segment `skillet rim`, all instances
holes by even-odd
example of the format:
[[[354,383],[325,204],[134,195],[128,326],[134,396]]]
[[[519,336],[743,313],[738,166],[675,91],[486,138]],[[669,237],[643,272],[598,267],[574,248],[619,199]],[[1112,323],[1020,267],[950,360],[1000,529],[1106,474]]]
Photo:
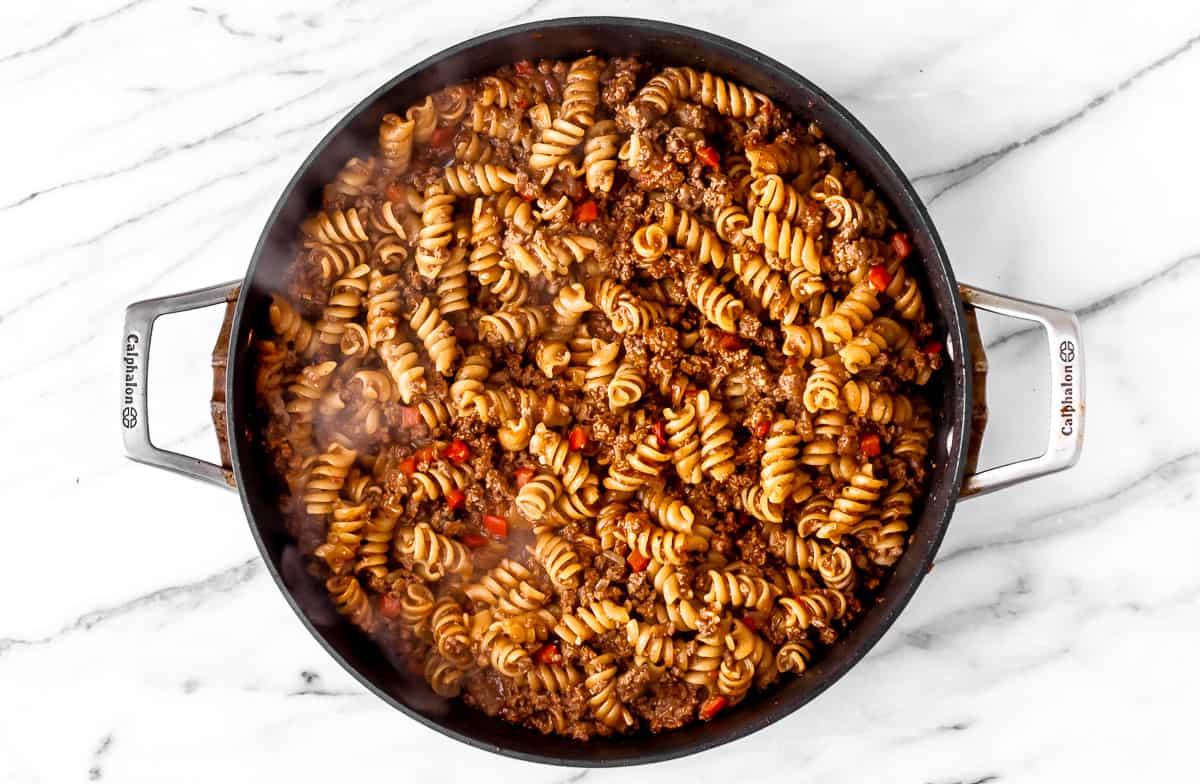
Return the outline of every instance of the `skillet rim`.
[[[852,113],[812,82],[781,63],[738,42],[708,32],[668,22],[631,17],[585,16],[532,21],[481,34],[435,53],[394,76],[349,110],[322,138],[292,176],[265,222],[247,269],[234,314],[229,345],[235,356],[225,382],[232,469],[248,524],[273,581],[308,631],[338,664],[377,697],[427,727],[476,748],[528,762],[580,767],[619,767],[667,761],[721,746],[752,734],[794,713],[843,678],[881,639],[911,599],[932,564],[956,504],[966,467],[972,393],[964,308],[950,264],[933,222],[908,178],[884,147]],[[939,301],[937,311],[946,324],[945,344],[950,365],[942,370],[943,383],[953,388],[939,408],[942,415],[934,439],[951,436],[946,446],[947,464],[934,467],[919,521],[913,525],[912,541],[879,597],[890,596],[885,607],[870,608],[804,678],[803,688],[785,700],[778,688],[705,725],[690,724],[698,739],[670,742],[689,730],[573,743],[578,753],[555,753],[506,747],[455,729],[403,702],[347,660],[301,606],[269,550],[246,483],[243,463],[256,459],[249,429],[241,426],[253,412],[236,389],[248,352],[251,317],[246,316],[247,302],[271,233],[300,183],[322,156],[362,114],[370,112],[395,87],[466,51],[525,36],[580,28],[615,27],[645,36],[662,35],[690,39],[702,51],[718,51],[754,70],[810,92],[849,132],[862,150],[874,156],[899,185],[898,190],[871,178],[898,212],[910,215],[906,222],[921,253],[927,286]],[[535,734],[528,747],[555,741]],[[848,143],[838,139],[839,151],[845,152]],[[783,106],[803,113],[806,107]],[[946,289],[953,293],[946,309]],[[481,713],[483,720],[503,723]],[[506,725],[524,733],[534,731]]]

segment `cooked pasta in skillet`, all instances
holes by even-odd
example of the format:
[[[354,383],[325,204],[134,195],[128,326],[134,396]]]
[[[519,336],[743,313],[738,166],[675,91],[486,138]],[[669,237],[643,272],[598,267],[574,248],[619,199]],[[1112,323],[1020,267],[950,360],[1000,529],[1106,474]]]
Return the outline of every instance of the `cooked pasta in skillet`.
[[[442,694],[509,721],[572,737],[671,728],[712,717],[788,673],[799,674],[862,613],[903,551],[930,466],[931,410],[923,390],[942,361],[916,281],[905,267],[911,244],[871,188],[824,142],[819,127],[799,124],[769,98],[710,73],[586,55],[575,62],[521,62],[384,116],[374,145],[348,163],[325,190],[322,208],[303,222],[290,275],[269,307],[272,334],[257,340],[257,390],[265,421],[261,437],[281,477],[290,527],[338,610]]]

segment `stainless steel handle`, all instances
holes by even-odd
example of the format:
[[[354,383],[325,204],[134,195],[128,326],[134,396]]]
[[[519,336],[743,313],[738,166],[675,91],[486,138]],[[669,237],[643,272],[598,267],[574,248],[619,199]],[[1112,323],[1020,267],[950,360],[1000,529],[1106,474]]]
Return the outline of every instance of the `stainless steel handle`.
[[[147,404],[147,386],[151,341],[155,321],[160,316],[224,303],[241,281],[232,281],[185,293],[137,302],[127,307],[122,352],[122,369],[123,381],[121,417],[126,455],[133,460],[233,489],[225,468],[215,463],[156,447],[150,438]]]
[[[982,310],[1038,323],[1046,331],[1049,346],[1051,379],[1049,439],[1045,452],[1039,456],[988,469],[968,476],[964,480],[960,497],[976,496],[1004,488],[1020,482],[1054,473],[1071,467],[1078,461],[1082,448],[1086,405],[1084,401],[1085,379],[1083,351],[1080,326],[1076,317],[1072,312],[1002,295],[965,285],[959,286],[964,304]]]

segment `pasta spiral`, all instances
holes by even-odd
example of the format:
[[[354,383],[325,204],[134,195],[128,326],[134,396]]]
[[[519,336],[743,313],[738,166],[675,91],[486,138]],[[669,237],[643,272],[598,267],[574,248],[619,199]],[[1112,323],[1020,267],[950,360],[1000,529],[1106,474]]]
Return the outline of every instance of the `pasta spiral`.
[[[457,342],[452,328],[443,318],[438,308],[432,304],[428,297],[424,297],[410,318],[410,326],[422,342],[437,372],[443,375],[451,375],[458,353]]]
[[[471,643],[466,624],[466,618],[462,608],[452,597],[442,597],[435,602],[430,619],[432,634],[438,653],[454,666],[465,669],[471,662]]]
[[[584,140],[586,127],[560,117],[555,119],[551,126],[543,130],[540,141],[533,144],[528,166],[535,170],[551,169],[556,166],[577,146]]]
[[[470,577],[473,567],[470,553],[464,545],[435,531],[427,523],[421,522],[413,526],[405,526],[400,529],[395,540],[395,549],[397,557],[403,562],[423,566],[426,575],[431,579],[438,579],[447,574],[455,574],[465,577]]]
[[[485,390],[484,384],[491,370],[491,363],[487,353],[479,346],[473,346],[467,353],[459,367],[449,390],[451,400],[459,416],[464,416],[470,411],[476,410],[477,406],[476,401],[483,397]]]
[[[760,484],[754,484],[745,488],[742,495],[742,501],[745,511],[757,519],[769,523],[782,523],[782,503],[774,502],[769,499],[766,492]]]
[[[686,288],[689,299],[704,315],[712,323],[725,332],[736,333],[737,323],[745,309],[742,301],[730,294],[709,275],[696,269],[686,278]]]
[[[633,725],[633,716],[616,695],[616,681],[617,667],[612,654],[603,654],[592,659],[586,666],[587,677],[585,681],[585,686],[590,695],[588,704],[597,720],[610,728],[619,729]]]
[[[332,210],[315,214],[303,222],[302,229],[311,239],[321,243],[336,244],[348,244],[365,242],[369,239],[364,221],[365,209],[347,209],[345,210]]]
[[[774,142],[766,144],[746,145],[746,156],[749,162],[751,174],[756,177],[772,174],[787,176],[798,173],[804,165],[805,159],[803,151],[794,144],[779,142]]]
[[[526,483],[518,492],[514,501],[518,509],[524,517],[532,522],[537,522],[543,519],[554,506],[556,500],[563,491],[562,483],[553,475],[545,472],[541,472]]]
[[[632,453],[625,456],[625,460],[614,464],[603,481],[604,487],[616,493],[631,493],[660,475],[664,464],[670,460],[670,455],[658,448],[656,436],[652,433],[648,433],[637,444]]]
[[[784,419],[771,424],[761,463],[760,483],[768,501],[774,503],[782,503],[790,497],[793,488],[797,483],[798,463],[797,459],[801,438],[796,433],[796,424],[794,420]]]
[[[746,240],[745,230],[749,224],[749,217],[741,205],[734,203],[718,209],[713,216],[713,224],[718,237],[722,241],[736,247],[742,246]]]
[[[771,102],[761,94],[734,82],[728,81],[707,71],[700,74],[698,88],[693,88],[692,95],[703,106],[714,109],[720,114],[738,119],[751,118]]]
[[[631,619],[626,626],[627,639],[634,652],[634,662],[639,663],[648,663],[656,667],[686,669],[689,660],[686,643],[673,638],[669,625],[641,623],[636,619]]]
[[[446,249],[453,240],[453,205],[456,197],[445,192],[445,187],[440,183],[434,183],[426,188],[421,210],[421,222],[416,259],[418,271],[425,279],[435,280],[445,260]]]
[[[595,304],[610,320],[613,330],[619,334],[637,334],[643,332],[662,319],[664,309],[657,303],[648,302],[630,293],[623,285],[605,277],[595,285],[592,300]]]
[[[427,623],[433,611],[434,603],[434,598],[428,587],[418,581],[410,581],[405,585],[400,597],[400,612],[399,617],[402,621],[420,632],[427,631]]]
[[[517,178],[516,173],[506,167],[487,163],[476,163],[472,165],[449,166],[445,170],[445,185],[451,193],[459,197],[482,196],[490,196],[513,188]]]
[[[368,213],[368,219],[369,227],[381,233],[396,235],[398,239],[407,239],[408,232],[404,224],[404,219],[408,211],[406,203],[386,201],[381,203],[374,209]]]
[[[505,633],[502,626],[493,623],[484,633],[479,641],[479,646],[481,657],[485,663],[490,663],[495,670],[509,678],[519,678],[521,674],[532,667],[532,661],[528,653]]]
[[[793,268],[802,268],[811,275],[818,275],[821,271],[820,257],[812,236],[808,236],[796,225],[761,207],[755,207],[750,225],[744,230],[746,235],[762,245],[766,251],[768,258],[775,257],[785,262]]]
[[[500,224],[493,204],[478,198],[475,203],[470,238],[472,248],[469,255],[468,271],[478,279],[481,285],[487,286],[493,295],[505,303],[519,304],[525,301],[528,295],[528,284],[511,262],[501,254]],[[518,196],[517,201],[528,207]]]
[[[582,676],[577,668],[571,665],[549,664],[538,663],[524,673],[525,682],[533,693],[560,694],[577,685],[582,681]]]
[[[823,552],[817,561],[817,569],[826,587],[845,592],[853,589],[858,575],[849,553],[841,547],[835,547],[827,552]]]
[[[364,295],[370,287],[366,278],[371,269],[366,265],[359,265],[334,283],[321,319],[315,326],[321,343],[336,345],[340,343],[349,322],[353,321],[360,313]]]
[[[652,262],[662,257],[668,248],[669,240],[665,229],[657,223],[652,223],[638,229],[634,234],[631,240],[632,247],[636,255],[644,262]]]
[[[609,407],[614,413],[618,413],[628,408],[641,399],[645,388],[645,380],[640,371],[633,365],[627,361],[623,361],[617,367],[608,384],[607,392]]]
[[[377,511],[367,522],[358,561],[355,566],[355,572],[367,571],[373,583],[380,583],[388,572],[387,565],[392,543],[393,534],[399,518],[395,515]]]
[[[903,395],[874,391],[865,383],[850,380],[841,388],[840,395],[850,412],[879,424],[890,424],[905,425],[913,419],[913,406],[910,400]]]
[[[584,147],[584,155],[581,166],[584,172],[586,187],[593,193],[608,193],[613,185],[615,171],[617,167],[617,153],[620,139],[615,121],[605,120],[595,124],[588,130]]]
[[[770,102],[766,97],[741,85],[726,80],[707,71],[699,73],[688,67],[669,67],[650,79],[637,95],[634,103],[642,108],[645,115],[634,127],[644,127],[647,121],[668,112],[676,102],[693,98],[703,106],[716,110],[720,114],[737,119],[751,117]]]
[[[570,364],[571,353],[566,342],[574,333],[584,314],[592,309],[592,305],[587,299],[584,287],[578,283],[573,283],[560,289],[552,303],[553,312],[550,324],[546,329],[544,338],[537,347],[535,356],[537,365],[547,377],[551,378]]]
[[[716,625],[707,634],[698,634],[696,638],[697,646],[689,662],[688,668],[682,679],[696,686],[705,686],[711,690],[715,688],[719,670],[727,650],[728,622],[725,621]]]
[[[312,427],[316,404],[332,381],[332,375],[338,366],[336,362],[329,361],[308,366],[301,370],[296,379],[289,387],[290,400],[286,403],[286,410],[295,433],[295,441],[307,449],[312,439]]]
[[[785,356],[797,357],[802,361],[813,359],[821,359],[827,355],[827,349],[823,335],[818,328],[810,324],[801,325],[785,324],[781,326],[784,336],[782,351]]]
[[[393,176],[399,176],[406,172],[410,164],[412,153],[414,122],[405,120],[396,114],[389,113],[383,116],[378,133],[378,140],[385,169]]]
[[[400,309],[399,298],[399,276],[395,274],[386,275],[374,268],[369,275],[366,323],[369,343],[371,347],[376,348],[386,342],[394,341],[397,337],[398,315]]]
[[[584,314],[592,309],[592,305],[587,299],[585,290],[581,283],[572,283],[560,289],[552,302],[553,314],[548,335],[554,339],[564,341],[570,337],[581,320]]]
[[[587,463],[579,453],[570,451],[567,442],[556,433],[548,429],[545,424],[539,422],[529,444],[530,453],[536,457],[541,465],[552,470],[557,476],[561,477],[564,488],[568,491],[575,492],[581,488],[591,473]]]
[[[534,556],[540,562],[558,589],[573,589],[579,585],[579,574],[583,568],[578,556],[567,541],[561,537],[550,533],[542,533],[537,536],[534,549]]]
[[[816,413],[823,410],[836,410],[839,406],[845,374],[839,363],[820,359],[814,361],[814,371],[809,375],[803,394],[803,404],[810,413]]]
[[[629,527],[624,532],[624,540],[630,549],[651,560],[678,566],[683,563],[687,552],[707,550],[708,542],[702,537],[694,534],[682,533],[661,528],[647,522],[638,527]]]
[[[494,149],[485,137],[468,128],[467,128],[456,143],[455,148],[455,158],[464,164],[485,164],[491,161],[494,153]]]
[[[765,210],[779,215],[782,221],[791,222],[800,216],[805,206],[804,198],[800,192],[785,182],[783,178],[777,174],[767,174],[753,180],[749,187],[750,193],[757,198],[757,206]]]
[[[838,304],[830,314],[817,319],[814,323],[821,330],[826,341],[835,344],[842,344],[847,342],[873,318],[880,305],[871,284],[866,280],[854,285],[843,301]]]
[[[823,495],[815,495],[806,502],[797,523],[797,527],[801,536],[808,536],[812,535],[827,539],[831,537],[831,529],[832,525],[829,520],[829,512],[832,508],[832,501]]]
[[[416,141],[422,143],[428,142],[436,129],[438,120],[438,111],[435,106],[433,96],[426,96],[424,100],[419,104],[409,107],[405,114],[406,119],[413,123],[413,134]]]
[[[718,481],[723,481],[733,473],[734,467],[733,433],[728,416],[723,413],[720,403],[711,399],[707,390],[701,390],[696,396],[695,407],[699,422],[701,449],[701,468],[703,472]]]
[[[708,588],[703,601],[722,607],[749,608],[755,610],[765,612],[770,610],[775,600],[781,593],[780,589],[761,577],[755,577],[744,574],[710,569],[707,573]]]
[[[586,235],[578,234],[547,235],[538,230],[530,242],[523,244],[514,244],[509,250],[517,269],[531,276],[540,274],[549,279],[567,274],[573,265],[583,262],[598,246],[598,242],[593,238]]]
[[[578,493],[565,491],[558,495],[555,500],[555,509],[565,520],[587,520],[596,516],[595,504],[599,497],[595,475],[591,475],[588,482],[582,487]]]
[[[542,332],[546,324],[545,312],[540,308],[521,305],[506,305],[495,312],[484,316],[479,321],[481,338],[490,338],[497,342],[512,346],[518,351],[523,351],[527,343]]]
[[[521,232],[531,234],[535,229],[538,221],[530,204],[514,192],[508,191],[500,194],[496,198],[495,207],[499,215],[505,222]]]
[[[303,497],[306,513],[320,515],[331,513],[351,466],[357,458],[357,452],[335,442],[323,453],[317,457],[309,472]]]
[[[452,490],[461,490],[470,479],[467,470],[454,464],[442,461],[430,465],[426,470],[414,472],[410,480],[413,487],[412,496],[417,502],[445,497]]]
[[[356,557],[362,538],[363,529],[367,524],[368,512],[366,503],[351,504],[339,498],[333,502],[330,522],[328,527],[326,541],[315,549],[313,554],[325,561],[334,574],[346,574],[351,561]]]
[[[792,297],[779,273],[766,264],[759,254],[735,252],[731,256],[732,268],[744,285],[759,301],[763,309],[769,313],[772,318],[781,319]]]
[[[628,609],[604,598],[578,608],[572,613],[564,614],[560,622],[554,629],[555,634],[565,641],[575,645],[581,645],[593,637],[622,626],[630,620]]]
[[[333,243],[335,244],[308,241],[306,245],[308,249],[308,257],[313,265],[320,268],[323,281],[329,282],[355,267],[366,262],[367,258],[367,250],[365,245],[360,243],[349,244]]]
[[[407,342],[386,341],[378,347],[378,351],[395,385],[401,400],[406,404],[411,404],[416,397],[424,393],[426,388],[424,368],[420,365],[418,355],[414,346]]]
[[[814,654],[812,644],[804,639],[800,641],[788,642],[781,646],[776,656],[776,664],[779,671],[800,674],[805,671]]]
[[[594,56],[588,56],[572,63],[565,78],[559,116],[565,120],[585,126],[592,126],[599,98],[599,84],[600,74],[603,67],[599,59]]]
[[[687,484],[699,484],[702,478],[701,463],[701,442],[697,425],[696,407],[689,402],[676,409],[664,409],[665,429],[668,439],[668,445],[672,450],[672,459],[680,480]]]
[[[431,653],[426,660],[424,667],[424,676],[435,694],[448,699],[456,697],[461,693],[461,682],[464,674],[462,670],[457,667],[438,653]]]
[[[359,581],[353,576],[340,575],[329,578],[326,582],[326,588],[333,600],[335,607],[339,613],[346,616],[357,626],[369,632],[375,626],[375,613],[367,595]]]
[[[450,254],[449,260],[439,269],[437,286],[438,308],[444,317],[470,308],[468,286],[466,252],[464,247],[456,247]]]
[[[640,498],[643,505],[650,514],[655,517],[660,525],[670,530],[682,533],[691,533],[695,522],[695,514],[691,507],[679,499],[668,494],[661,485],[648,485],[641,490]]]
[[[315,328],[306,320],[285,300],[277,296],[272,298],[272,302],[269,308],[269,318],[273,331],[286,342],[290,342],[294,351],[305,356],[309,354],[317,347],[314,341]]]
[[[890,348],[899,349],[901,341],[907,342],[909,338],[907,331],[890,318],[878,317],[839,350],[843,365],[849,374],[854,375],[867,367],[882,352]]]
[[[635,115],[635,119],[641,120],[633,126],[638,128],[647,126],[649,120],[667,113],[676,102],[688,99],[699,86],[699,76],[693,69],[685,67],[668,67],[653,77],[644,85],[635,98],[634,105],[642,109],[643,116]]]
[[[680,209],[667,201],[663,206],[662,227],[672,237],[675,244],[693,254],[701,264],[709,264],[719,270],[725,266],[727,250],[714,230],[700,222],[698,218],[686,210]]]
[[[830,522],[840,527],[849,528],[862,519],[871,509],[873,504],[879,499],[881,491],[887,484],[886,480],[875,478],[872,465],[866,462],[850,479],[848,484],[843,487],[838,498],[834,500],[832,509],[829,514]]]
[[[468,598],[475,602],[490,606],[496,605],[501,598],[532,578],[532,573],[518,561],[506,558],[486,573],[480,581],[466,586],[464,592]]]
[[[888,266],[892,277],[884,292],[893,299],[895,310],[900,317],[910,321],[920,321],[924,319],[925,313],[925,307],[922,294],[916,281],[908,275],[903,264],[898,261]]]
[[[450,413],[444,402],[439,398],[425,396],[416,402],[416,407],[420,418],[431,432],[437,431],[440,427],[450,423]]]
[[[837,590],[814,590],[795,597],[784,597],[779,600],[779,606],[785,620],[786,625],[806,629],[811,626],[819,628],[829,627],[832,621],[842,617],[846,609],[846,598]]]

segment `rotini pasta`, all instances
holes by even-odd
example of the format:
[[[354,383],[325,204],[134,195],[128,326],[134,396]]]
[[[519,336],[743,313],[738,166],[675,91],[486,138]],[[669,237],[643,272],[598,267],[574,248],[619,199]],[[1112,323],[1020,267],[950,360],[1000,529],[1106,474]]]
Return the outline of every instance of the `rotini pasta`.
[[[608,600],[601,600],[580,608],[573,614],[565,614],[554,630],[555,634],[565,641],[575,645],[581,645],[596,635],[624,626],[630,620],[628,609]]]
[[[572,62],[526,61],[437,91],[381,118],[375,143],[334,171],[315,211],[300,221],[288,269],[263,306],[272,333],[251,341],[263,444],[281,478],[288,527],[340,615],[367,632],[442,698],[460,697],[534,729],[578,738],[706,720],[787,672],[803,675],[864,611],[905,551],[927,482],[934,417],[924,386],[940,368],[942,348],[927,317],[912,245],[870,184],[842,160],[815,122],[802,125],[755,90],[685,66],[643,71],[638,60],[587,54]]]
[[[743,302],[730,294],[710,276],[697,270],[691,273],[686,280],[686,288],[690,300],[704,315],[706,319],[724,331],[730,333],[736,332],[738,322],[744,310]]]
[[[727,251],[717,234],[716,230],[705,225],[692,213],[677,208],[668,201],[663,205],[662,228],[673,240],[676,245],[694,255],[698,262],[710,265],[719,270],[725,266]]]
[[[454,195],[446,193],[446,188],[439,182],[426,187],[421,208],[421,224],[416,257],[417,269],[425,279],[435,280],[446,258],[447,248],[453,240],[453,207],[455,200]]]
[[[326,587],[333,600],[335,607],[339,613],[348,617],[356,626],[369,631],[374,627],[376,615],[367,595],[358,579],[352,576],[336,576],[329,578],[326,582]]]
[[[432,304],[429,298],[424,298],[415,310],[409,323],[411,328],[422,342],[437,372],[448,376],[453,370],[453,366],[458,354],[457,342],[453,330],[443,318],[438,308]]]

